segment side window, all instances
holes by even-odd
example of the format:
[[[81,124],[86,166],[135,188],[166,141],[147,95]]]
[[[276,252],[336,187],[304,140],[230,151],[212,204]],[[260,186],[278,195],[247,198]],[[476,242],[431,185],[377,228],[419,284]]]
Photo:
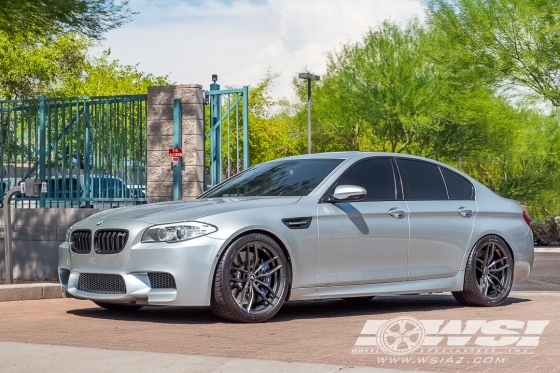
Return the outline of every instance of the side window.
[[[450,200],[470,200],[474,199],[474,188],[470,182],[456,173],[441,167],[441,169],[447,188]]]
[[[439,167],[436,165],[421,161],[408,159],[401,159],[397,158],[397,162],[403,183],[405,200],[448,200],[447,191]]]
[[[396,200],[396,192],[395,179],[390,158],[374,158],[360,162],[349,169],[338,181],[337,185],[354,185],[362,187],[368,192],[365,201]]]

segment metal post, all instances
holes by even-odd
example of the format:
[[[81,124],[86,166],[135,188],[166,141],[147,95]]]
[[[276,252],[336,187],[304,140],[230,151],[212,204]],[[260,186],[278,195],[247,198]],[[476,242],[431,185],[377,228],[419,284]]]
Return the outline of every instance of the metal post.
[[[90,174],[90,129],[89,106],[87,102],[88,101],[84,101],[84,183],[85,195],[87,199],[85,205],[86,209],[91,207],[90,199],[89,198],[95,194],[90,193],[91,187],[90,183],[91,179]],[[99,190],[97,192],[97,196],[101,196],[101,184],[101,180],[99,180]],[[109,183],[109,180],[106,181]]]
[[[11,225],[11,209],[10,202],[13,195],[21,191],[21,186],[17,186],[10,189],[6,194],[4,198],[4,230],[5,256],[6,284],[12,284],[13,282],[12,262],[11,251],[12,232]]]
[[[311,119],[312,106],[311,83],[312,79],[316,81],[320,80],[320,76],[309,73],[300,73],[299,78],[307,80],[308,106],[308,153],[310,154],[312,153],[311,136]]]
[[[221,94],[210,95],[211,112],[210,125],[211,136],[210,137],[210,170],[211,184],[214,185],[218,184],[221,180],[221,101]],[[213,84],[210,84],[210,91],[215,91],[220,90],[220,85],[216,83],[217,79],[217,75],[212,75]]]
[[[248,92],[248,86],[244,86],[243,89],[243,138],[244,136],[243,143],[243,159],[244,165],[243,169],[246,170],[249,166],[249,142],[248,119],[248,103],[249,99]]]
[[[182,148],[182,102],[180,98],[175,98],[173,103],[174,107],[173,116],[174,121],[173,128],[173,148]],[[182,197],[182,157],[178,157],[178,164],[173,166],[173,200],[180,200]]]
[[[308,153],[310,154],[312,153],[311,146],[311,112],[312,108],[311,93],[311,80],[309,77],[307,80],[308,86],[307,84],[308,96]]]
[[[40,96],[40,135],[39,139],[40,151],[39,157],[40,161],[39,168],[39,179],[44,180],[46,179],[46,123],[46,100],[45,96]],[[40,207],[45,209],[46,205],[45,200],[45,196],[41,194],[40,201]]]

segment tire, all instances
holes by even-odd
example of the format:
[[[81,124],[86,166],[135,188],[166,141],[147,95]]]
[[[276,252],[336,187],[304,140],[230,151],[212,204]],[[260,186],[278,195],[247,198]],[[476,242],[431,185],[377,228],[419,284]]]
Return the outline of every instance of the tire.
[[[263,322],[271,318],[279,311],[285,300],[289,289],[291,274],[287,259],[277,242],[267,235],[256,233],[240,237],[227,248],[218,263],[214,278],[210,308],[214,314],[226,320],[238,322]]]
[[[468,258],[465,270],[465,275],[463,291],[457,292],[452,292],[453,296],[460,304],[468,306],[484,306],[489,307],[501,305],[507,298],[511,290],[513,279],[514,260],[510,250],[506,243],[498,236],[491,235],[484,237],[478,241],[472,250]]]
[[[122,312],[133,311],[137,310],[143,307],[144,306],[136,305],[131,305],[115,303],[108,303],[104,302],[92,301],[98,306],[107,310],[118,312]]]

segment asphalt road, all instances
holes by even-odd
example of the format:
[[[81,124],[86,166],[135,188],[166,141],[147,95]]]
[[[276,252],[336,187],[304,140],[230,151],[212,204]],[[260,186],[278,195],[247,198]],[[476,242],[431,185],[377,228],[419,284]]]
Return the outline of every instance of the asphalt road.
[[[521,282],[514,284],[512,290],[515,291],[560,291],[560,253],[541,253],[537,252],[535,255],[535,259],[533,268],[529,278]]]

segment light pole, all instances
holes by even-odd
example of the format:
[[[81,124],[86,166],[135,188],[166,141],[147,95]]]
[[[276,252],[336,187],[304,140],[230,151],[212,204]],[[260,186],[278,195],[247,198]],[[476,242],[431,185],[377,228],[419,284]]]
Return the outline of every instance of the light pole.
[[[308,104],[308,153],[311,154],[311,109],[312,105],[311,92],[311,81],[316,81],[320,80],[320,76],[309,73],[299,73],[299,78],[303,79],[307,79]]]

